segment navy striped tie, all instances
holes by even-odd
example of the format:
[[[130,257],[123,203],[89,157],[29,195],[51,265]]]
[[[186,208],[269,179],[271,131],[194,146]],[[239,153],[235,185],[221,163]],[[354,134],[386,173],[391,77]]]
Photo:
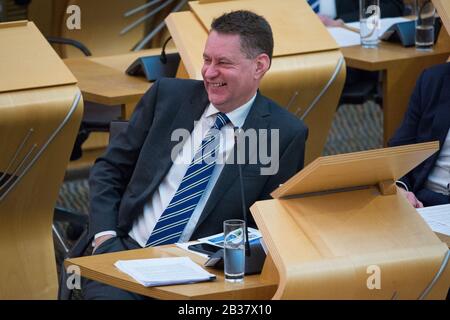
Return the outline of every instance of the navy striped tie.
[[[319,13],[320,7],[320,0],[307,0],[308,2],[308,3],[314,11],[315,13]]]
[[[174,243],[178,241],[184,229],[204,192],[207,186],[215,165],[215,159],[217,155],[219,147],[219,130],[230,121],[226,115],[222,113],[218,113],[214,125],[208,132],[203,140],[200,148],[196,153],[183,178],[174,196],[168,206],[162,214],[147,241],[146,246],[153,246]]]

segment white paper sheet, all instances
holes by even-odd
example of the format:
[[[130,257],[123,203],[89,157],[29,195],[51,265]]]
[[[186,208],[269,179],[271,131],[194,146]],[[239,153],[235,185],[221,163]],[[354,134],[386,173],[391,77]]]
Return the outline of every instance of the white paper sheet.
[[[340,47],[344,47],[356,45],[360,45],[360,37],[359,33],[348,30],[343,28],[337,27],[327,27],[328,31],[338,44]],[[409,21],[411,20],[403,17],[397,17],[393,18],[385,18],[381,19],[381,24],[379,32],[380,36],[395,23]],[[347,25],[354,28],[359,30],[360,26],[360,21],[357,22],[347,23]]]
[[[427,223],[434,232],[437,232],[445,235],[450,236],[450,204],[445,205],[433,206],[430,207],[420,208],[416,209],[422,217]]]
[[[357,45],[360,45],[360,34],[340,27],[327,27],[328,31],[338,44],[341,47],[345,47]]]
[[[147,287],[198,282],[215,279],[215,275],[208,272],[194,262],[188,257],[172,257],[170,258],[138,259],[139,260],[119,260],[114,265],[123,272],[129,275],[138,282]]]

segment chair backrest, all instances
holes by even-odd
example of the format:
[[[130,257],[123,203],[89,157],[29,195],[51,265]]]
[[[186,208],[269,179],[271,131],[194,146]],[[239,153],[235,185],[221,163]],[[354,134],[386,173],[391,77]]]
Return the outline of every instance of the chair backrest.
[[[0,38],[8,44],[0,53],[0,69],[5,70],[9,76],[7,81],[0,81],[0,251],[2,255],[0,266],[0,299],[55,299],[57,292],[57,274],[52,233],[53,211],[82,115],[82,104],[81,93],[75,84],[75,80],[32,23],[20,22],[21,23],[0,24]],[[14,65],[14,61],[18,62],[29,65]],[[33,56],[40,64],[33,63]]]

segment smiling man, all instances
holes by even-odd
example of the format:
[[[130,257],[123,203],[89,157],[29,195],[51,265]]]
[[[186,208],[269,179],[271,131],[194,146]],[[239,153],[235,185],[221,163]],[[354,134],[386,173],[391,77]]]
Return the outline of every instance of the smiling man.
[[[251,150],[268,149],[278,151],[276,159],[278,169],[269,174],[261,174],[262,161],[241,163],[247,210],[256,201],[270,198],[270,193],[302,168],[307,130],[303,123],[258,91],[259,84],[271,63],[273,48],[273,38],[270,26],[264,18],[248,11],[236,11],[224,15],[214,20],[204,50],[203,82],[194,80],[164,79],[157,81],[143,97],[137,106],[126,131],[118,135],[110,144],[105,154],[97,160],[91,171],[90,182],[90,216],[89,235],[93,240],[94,254],[104,253],[187,241],[222,232],[223,220],[242,218],[241,188],[235,156],[234,128],[256,132],[257,140],[249,140],[245,147],[245,160],[255,155]],[[124,299],[143,298],[134,294],[92,281],[84,281],[83,290],[86,299]],[[178,152],[173,152],[175,146],[181,145],[173,135],[178,130],[183,130],[189,133]],[[226,163],[204,160],[210,156],[227,159]],[[257,134],[270,131],[278,134]]]

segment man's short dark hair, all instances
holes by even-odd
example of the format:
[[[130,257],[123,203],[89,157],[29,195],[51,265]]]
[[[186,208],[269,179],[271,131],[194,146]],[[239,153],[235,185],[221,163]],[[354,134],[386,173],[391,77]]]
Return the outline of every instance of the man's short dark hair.
[[[211,30],[221,33],[228,34],[236,34],[240,36],[241,42],[241,48],[244,54],[249,58],[253,58],[262,53],[267,54],[271,61],[272,57],[274,44],[272,30],[269,24],[265,18],[252,12],[244,10],[239,10],[224,14],[212,21]]]

